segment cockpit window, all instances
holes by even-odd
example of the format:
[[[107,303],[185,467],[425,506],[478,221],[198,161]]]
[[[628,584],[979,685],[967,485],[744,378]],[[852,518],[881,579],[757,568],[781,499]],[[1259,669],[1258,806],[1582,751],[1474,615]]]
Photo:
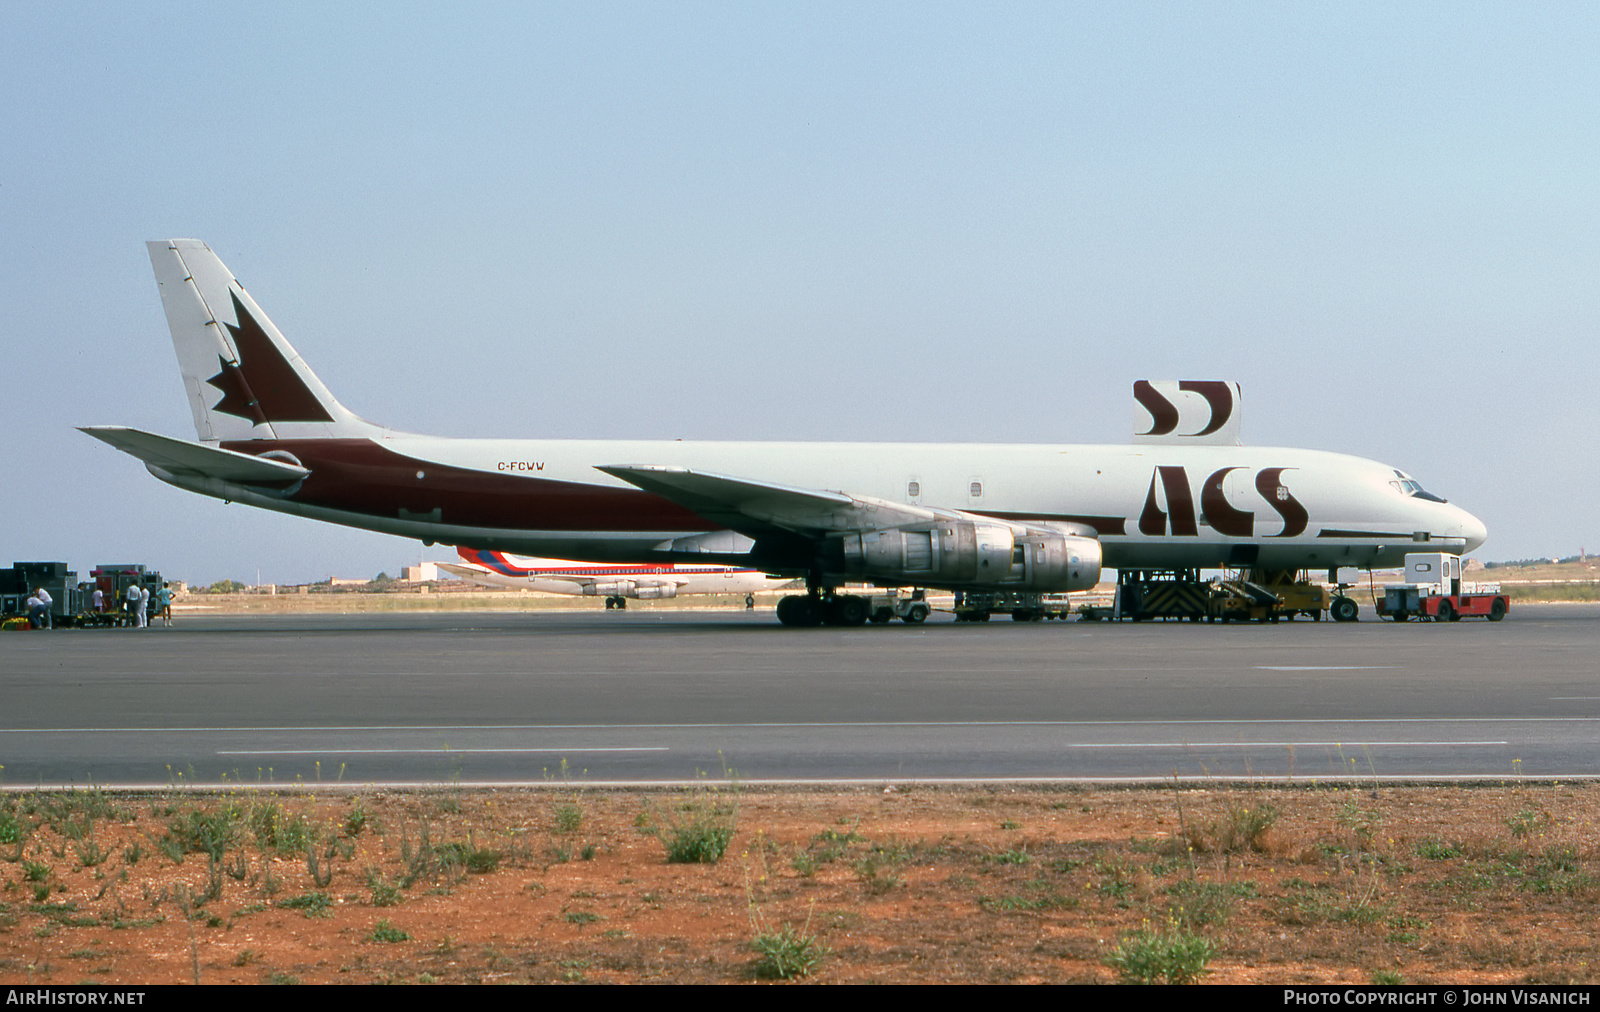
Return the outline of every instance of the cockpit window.
[[[1443,503],[1448,501],[1424,490],[1420,483],[1398,471],[1394,471],[1398,480],[1392,480],[1388,483],[1403,495],[1419,498],[1428,501]]]

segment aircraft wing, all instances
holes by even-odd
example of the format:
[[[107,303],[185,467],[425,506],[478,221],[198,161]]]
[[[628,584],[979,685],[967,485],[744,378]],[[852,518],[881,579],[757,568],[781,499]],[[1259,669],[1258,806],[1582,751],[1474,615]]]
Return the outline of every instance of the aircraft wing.
[[[956,511],[939,511],[836,491],[804,488],[670,466],[607,465],[596,468],[694,511],[707,520],[752,537],[781,532],[814,536],[835,533],[866,531],[957,515]]]
[[[116,426],[79,427],[81,431],[139,459],[148,465],[176,475],[207,477],[229,482],[256,484],[292,482],[305,478],[311,471],[292,464],[160,435],[132,428]]]

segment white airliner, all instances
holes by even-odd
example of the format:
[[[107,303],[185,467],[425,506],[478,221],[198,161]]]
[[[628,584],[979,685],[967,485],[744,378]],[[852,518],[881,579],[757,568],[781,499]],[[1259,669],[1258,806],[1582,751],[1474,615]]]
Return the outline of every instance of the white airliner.
[[[625,608],[627,599],[648,600],[670,599],[687,595],[726,594],[745,595],[749,604],[754,593],[788,588],[796,581],[769,577],[759,570],[715,565],[675,563],[592,563],[569,560],[524,557],[493,550],[459,548],[460,563],[438,563],[438,568],[458,577],[490,587],[528,590],[557,594],[604,597],[608,608]]]
[[[867,601],[833,590],[847,581],[1015,595],[1070,591],[1094,586],[1104,565],[1128,572],[1234,566],[1287,570],[1397,566],[1408,549],[1465,553],[1485,541],[1484,524],[1388,465],[1332,452],[1238,445],[1238,386],[1222,382],[1136,383],[1145,428],[1131,445],[1033,445],[451,439],[404,433],[364,421],[338,402],[211,250],[197,239],[173,239],[148,244],[199,439],[193,442],[122,427],[91,427],[86,432],[144,461],[151,473],[176,486],[216,498],[433,543],[593,561],[720,564],[806,579],[809,594],[784,598],[778,615],[787,625],[856,624],[866,618]]]

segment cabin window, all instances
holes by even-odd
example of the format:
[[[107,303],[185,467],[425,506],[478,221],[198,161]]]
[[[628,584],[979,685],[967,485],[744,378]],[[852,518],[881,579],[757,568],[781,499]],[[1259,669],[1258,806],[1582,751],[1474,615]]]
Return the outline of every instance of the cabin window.
[[[920,483],[916,481],[910,481],[907,486],[907,494],[909,498],[916,498],[920,496]]]
[[[970,485],[970,496],[974,498],[982,497],[982,487],[981,482],[974,481]]]

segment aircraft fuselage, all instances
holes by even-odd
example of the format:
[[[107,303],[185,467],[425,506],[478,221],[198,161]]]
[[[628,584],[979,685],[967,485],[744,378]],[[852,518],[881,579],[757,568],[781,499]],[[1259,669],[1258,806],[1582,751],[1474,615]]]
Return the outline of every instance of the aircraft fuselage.
[[[1094,529],[1103,547],[1104,565],[1115,568],[1173,568],[1254,565],[1271,568],[1393,565],[1421,539],[1440,551],[1468,552],[1484,539],[1483,524],[1455,505],[1407,494],[1397,487],[1397,470],[1370,460],[1322,451],[1248,446],[808,443],[455,439],[397,434],[386,438],[249,440],[221,443],[223,448],[298,462],[312,474],[280,490],[152,470],[161,478],[196,492],[313,518],[433,542],[596,561],[671,560],[670,542],[715,529],[690,510],[597,470],[596,465],[644,462],[701,469],[918,505],[926,503],[1022,522],[1068,522]]]

